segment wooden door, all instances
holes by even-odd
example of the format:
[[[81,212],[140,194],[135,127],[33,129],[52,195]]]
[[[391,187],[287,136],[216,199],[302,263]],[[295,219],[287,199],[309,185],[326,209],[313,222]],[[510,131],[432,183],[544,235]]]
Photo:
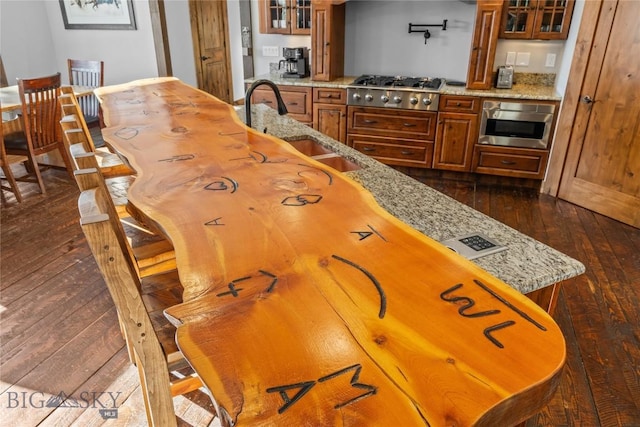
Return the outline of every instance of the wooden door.
[[[632,52],[640,52],[640,26],[636,25],[640,13],[640,2],[634,1],[600,0],[586,2],[579,38],[564,106],[561,115],[556,143],[568,137],[567,154],[559,186],[558,197],[631,225],[640,227],[640,57]]]
[[[226,102],[232,103],[230,56],[228,41],[227,0],[207,1],[189,0],[189,4],[198,86],[202,90],[209,93]]]

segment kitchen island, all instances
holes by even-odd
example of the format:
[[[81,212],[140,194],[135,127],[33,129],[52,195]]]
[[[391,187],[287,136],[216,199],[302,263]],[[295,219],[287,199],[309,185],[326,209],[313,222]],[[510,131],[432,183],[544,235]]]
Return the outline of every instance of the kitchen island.
[[[322,138],[290,119],[257,107],[249,130],[230,106],[176,80],[144,81],[96,90],[105,114],[104,140],[138,172],[127,194],[130,207],[173,243],[184,301],[164,311],[176,328],[176,340],[182,353],[210,391],[223,425],[392,425],[403,419],[403,425],[512,425],[529,417],[549,401],[557,386],[565,356],[564,337],[550,316],[517,290],[398,219],[404,209],[431,203],[455,209],[436,193],[423,192],[410,180],[367,158],[359,158],[334,141],[322,140],[324,153],[310,158],[295,150],[287,141],[304,140],[319,144]],[[322,163],[330,158],[343,160],[356,169],[348,175]],[[134,326],[127,331],[133,343],[147,339]],[[95,241],[95,251],[115,251],[113,244]],[[468,216],[450,216],[450,220],[472,222],[472,211],[458,209]],[[538,357],[538,348],[546,348],[545,358]],[[105,266],[103,274],[111,275],[112,267]],[[395,206],[393,198],[405,200]],[[379,203],[386,198],[387,210]]]

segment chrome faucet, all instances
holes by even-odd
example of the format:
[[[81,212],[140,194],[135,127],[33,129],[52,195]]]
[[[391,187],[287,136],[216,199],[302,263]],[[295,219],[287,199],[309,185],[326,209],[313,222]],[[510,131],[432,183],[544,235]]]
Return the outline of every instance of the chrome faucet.
[[[265,79],[261,79],[254,82],[249,88],[246,93],[245,100],[245,122],[248,127],[251,127],[251,96],[253,92],[258,86],[265,85],[269,86],[273,91],[276,97],[277,101],[277,109],[279,115],[284,115],[288,113],[287,109],[276,84],[269,80]]]

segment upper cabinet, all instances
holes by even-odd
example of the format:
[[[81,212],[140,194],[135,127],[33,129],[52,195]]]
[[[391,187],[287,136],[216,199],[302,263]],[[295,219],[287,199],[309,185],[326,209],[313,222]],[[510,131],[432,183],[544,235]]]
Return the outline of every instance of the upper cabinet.
[[[500,37],[510,39],[542,39],[547,40],[567,38],[575,1],[571,0],[507,0],[504,4],[500,32]]]
[[[319,81],[330,81],[344,74],[345,38],[345,2],[313,0],[312,13],[312,33],[311,37],[312,49],[312,54],[311,79]]]
[[[311,35],[311,0],[259,0],[260,16],[260,32],[270,34],[286,34]]]
[[[490,89],[493,83],[493,69],[495,53],[496,52],[503,4],[502,0],[478,0],[476,7],[476,14],[470,59],[466,85],[468,89]]]

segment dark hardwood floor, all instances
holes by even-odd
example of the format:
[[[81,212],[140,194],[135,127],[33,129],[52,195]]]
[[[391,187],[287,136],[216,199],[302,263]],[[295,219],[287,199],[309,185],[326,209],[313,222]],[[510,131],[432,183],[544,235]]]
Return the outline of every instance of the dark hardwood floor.
[[[1,210],[0,318],[0,425],[27,426],[146,425],[136,370],[130,365],[118,326],[114,307],[78,223],[76,186],[64,172],[49,169],[44,176],[48,194],[42,197],[33,184],[21,184],[26,200],[19,205],[9,192]],[[550,404],[528,422],[526,426],[640,426],[640,231],[566,202],[527,190],[491,187],[442,179],[424,179],[431,186],[583,262],[587,268],[586,274],[565,282],[554,317],[565,334],[567,346],[567,362],[559,389]],[[183,425],[205,426],[212,420],[212,409],[205,396],[197,392],[188,398],[176,399],[176,410]],[[57,396],[69,397],[61,406],[47,406],[47,399]],[[102,419],[114,415],[113,408],[117,408],[117,419]],[[540,357],[545,357],[545,349],[540,348]]]

